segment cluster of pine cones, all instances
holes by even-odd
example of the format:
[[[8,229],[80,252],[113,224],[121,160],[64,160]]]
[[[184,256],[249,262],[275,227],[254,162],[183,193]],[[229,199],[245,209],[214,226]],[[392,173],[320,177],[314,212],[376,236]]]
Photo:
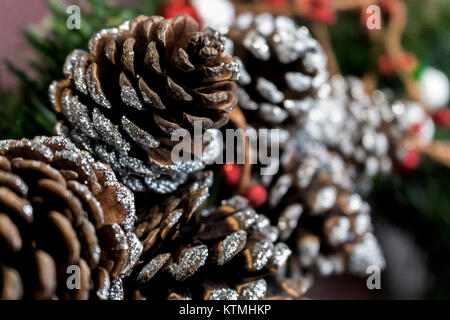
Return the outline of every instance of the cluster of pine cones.
[[[306,28],[297,26],[290,18],[265,15],[242,14],[225,36],[209,28],[202,30],[193,18],[182,14],[172,19],[140,16],[115,28],[101,30],[90,39],[89,51],[73,50],[62,67],[66,79],[52,82],[49,91],[50,100],[57,114],[56,137],[0,141],[0,299],[301,299],[313,283],[313,276],[347,272],[364,275],[369,265],[384,267],[385,261],[372,229],[369,206],[359,194],[361,182],[379,171],[389,171],[399,142],[407,133],[395,120],[395,113],[386,97],[368,98],[357,79],[329,78],[325,53]],[[255,209],[247,199],[229,189],[220,194],[229,194],[228,199],[214,199],[216,204],[210,207],[215,166],[207,166],[223,152],[217,133],[236,124],[232,118],[236,110],[242,110],[249,129],[280,129],[280,157],[271,159],[280,165],[276,175],[259,176],[260,165],[253,166],[251,181],[268,189],[268,200]],[[174,134],[190,136],[199,125],[201,135],[211,137],[202,141],[200,151],[190,139],[187,146],[188,160],[176,161],[171,158]]]

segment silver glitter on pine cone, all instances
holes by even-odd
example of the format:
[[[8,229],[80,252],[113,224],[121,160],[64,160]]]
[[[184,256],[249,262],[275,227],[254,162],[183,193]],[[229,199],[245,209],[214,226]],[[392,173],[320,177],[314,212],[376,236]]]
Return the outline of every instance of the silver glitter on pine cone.
[[[345,272],[360,274],[355,265],[371,261],[378,264],[381,270],[384,266],[382,251],[373,235],[370,246],[363,245],[373,230],[369,206],[358,193],[355,167],[349,166],[349,160],[340,153],[337,147],[332,147],[326,138],[334,138],[333,134],[326,136],[328,127],[341,126],[341,130],[345,130],[345,121],[339,122],[339,112],[349,112],[344,107],[333,114],[330,108],[340,106],[329,102],[327,110],[320,105],[322,99],[317,99],[316,106],[303,116],[296,130],[290,130],[286,141],[281,145],[280,166],[276,175],[260,177],[259,172],[260,168],[256,166],[252,180],[265,186],[268,192],[267,204],[258,209],[263,213],[279,228],[281,240],[289,244],[293,251],[292,259],[296,260],[300,269],[306,272],[313,271],[321,275],[339,274]],[[365,124],[370,123],[367,119],[363,118]],[[338,129],[333,133],[338,134]],[[363,248],[371,248],[367,251]]]
[[[302,120],[303,127],[302,132],[306,135],[305,140],[310,140],[324,146],[343,159],[346,169],[355,185],[355,189],[365,193],[371,190],[371,178],[378,174],[389,174],[393,167],[393,163],[402,159],[402,154],[406,153],[403,143],[406,138],[414,138],[421,144],[426,144],[430,142],[434,133],[433,121],[418,104],[406,101],[392,101],[389,93],[377,90],[369,95],[365,91],[363,82],[355,77],[344,77],[338,75],[331,77],[329,95],[315,100],[314,107]]]
[[[193,141],[186,136],[183,141],[188,146],[182,150],[189,154],[189,158],[173,159],[171,151],[178,141],[171,141],[173,132],[194,133],[194,126],[200,127],[200,134],[210,133],[213,138],[218,136],[214,132],[228,122],[230,112],[237,103],[235,81],[239,76],[239,66],[236,60],[225,53],[225,40],[218,32],[211,29],[200,30],[194,19],[186,15],[180,15],[171,19],[155,16],[150,17],[140,16],[115,28],[99,30],[89,41],[89,52],[75,49],[67,58],[63,68],[65,80],[53,82],[49,89],[50,100],[58,114],[56,133],[68,137],[79,147],[91,153],[93,157],[111,166],[121,181],[136,192],[155,191],[159,193],[171,193],[186,181],[187,175],[203,169],[206,163],[220,154],[220,144],[215,141],[201,141],[201,152],[192,151]]]
[[[87,153],[80,150],[65,137],[37,137],[32,140],[4,140],[0,142],[0,237],[6,246],[2,250],[0,299],[91,299],[112,300],[123,299],[122,278],[127,276],[132,270],[142,252],[142,245],[133,232],[134,223],[136,219],[134,196],[128,188],[118,182],[115,175],[109,166],[94,161]],[[79,288],[69,288],[70,277],[76,269],[80,278]]]
[[[320,45],[311,35],[306,27],[297,26],[293,20],[284,16],[275,17],[268,13],[256,15],[249,13],[244,13],[237,17],[235,24],[231,26],[227,36],[234,42],[234,54],[239,58],[240,70],[238,97],[240,106],[248,116],[251,123],[257,126],[258,121],[263,123],[267,126],[277,126],[290,120],[294,120],[312,107],[312,102],[322,90],[328,79],[327,64],[327,59]]]
[[[248,300],[256,300],[268,298],[268,291],[296,299],[294,294],[282,290],[282,281],[277,281],[268,276],[273,275],[284,267],[291,253],[286,244],[277,241],[278,231],[265,216],[259,214],[250,208],[246,199],[238,196],[222,202],[218,208],[198,210],[206,198],[207,184],[196,183],[158,203],[142,216],[136,228],[136,232],[142,242],[144,248],[139,266],[131,277],[129,293],[136,299],[163,299]],[[266,284],[270,280],[271,285]]]

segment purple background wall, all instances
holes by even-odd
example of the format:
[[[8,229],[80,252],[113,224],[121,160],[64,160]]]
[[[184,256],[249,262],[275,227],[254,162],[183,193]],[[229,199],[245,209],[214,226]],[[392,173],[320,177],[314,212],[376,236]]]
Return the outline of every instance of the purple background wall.
[[[5,88],[9,88],[13,87],[15,82],[13,77],[7,73],[4,61],[6,59],[16,61],[28,57],[32,54],[21,34],[21,31],[25,26],[38,23],[44,20],[47,14],[45,0],[0,0],[0,84]],[[135,2],[135,0],[115,0],[118,2],[126,5]],[[83,0],[66,0],[66,4],[80,4]]]
[[[0,0],[0,79],[1,83],[4,87],[9,88],[14,84],[13,78],[6,71],[4,60],[7,59],[13,60],[22,59],[27,56],[30,56],[29,49],[19,31],[25,26],[31,23],[36,23],[42,20],[46,13],[45,5],[43,0]]]

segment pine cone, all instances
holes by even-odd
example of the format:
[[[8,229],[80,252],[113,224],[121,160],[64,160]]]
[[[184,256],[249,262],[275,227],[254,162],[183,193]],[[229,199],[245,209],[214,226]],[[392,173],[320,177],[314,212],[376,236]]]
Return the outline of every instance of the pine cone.
[[[303,131],[313,140],[324,145],[331,151],[339,154],[344,161],[346,169],[353,183],[353,189],[366,194],[372,187],[371,179],[378,174],[389,174],[394,163],[401,162],[407,151],[405,147],[412,143],[405,143],[408,139],[415,140],[418,145],[427,144],[432,140],[434,132],[433,121],[418,104],[399,100],[393,102],[390,93],[377,90],[369,94],[365,94],[364,85],[358,78],[335,75],[330,80],[331,91],[329,96],[316,100],[313,108],[314,112],[307,115],[301,121]]]
[[[302,128],[311,140],[321,143],[331,151],[337,153],[344,161],[346,169],[350,176],[354,188],[363,192],[367,192],[371,185],[371,178],[379,173],[390,173],[392,166],[392,160],[390,154],[394,146],[394,141],[390,139],[387,131],[391,125],[393,118],[393,113],[385,95],[380,91],[376,91],[370,96],[366,94],[363,83],[355,77],[344,78],[338,74],[330,78],[330,95],[321,99],[316,100],[313,108],[314,112],[307,115],[302,119]]]
[[[271,161],[279,161],[280,169],[275,175],[260,176],[260,166],[253,166],[252,181],[268,189],[268,202],[257,210],[269,217],[280,230],[280,239],[296,249],[292,258],[304,272],[315,271],[323,275],[347,271],[358,274],[365,274],[367,264],[378,264],[382,269],[385,263],[378,244],[371,233],[372,228],[368,206],[356,192],[356,174],[360,169],[352,157],[346,158],[335,145],[330,144],[322,138],[318,139],[313,135],[319,133],[331,138],[338,138],[335,122],[342,118],[342,126],[348,125],[345,132],[352,133],[350,126],[356,121],[343,116],[343,109],[354,117],[347,108],[350,104],[346,100],[338,114],[325,111],[321,106],[332,90],[326,69],[326,58],[320,46],[310,35],[306,28],[297,26],[290,18],[280,16],[241,14],[228,34],[234,44],[234,54],[241,59],[241,74],[238,91],[239,104],[245,113],[250,125],[257,128],[276,128],[282,130],[279,142],[281,156]],[[350,134],[353,144],[361,144],[362,136],[355,137]],[[367,124],[361,121],[357,124],[362,128]],[[382,128],[375,127],[375,132],[380,133]],[[383,157],[386,150],[378,154]],[[367,103],[362,97],[361,102]]]
[[[295,136],[289,140],[280,158],[284,159],[278,173],[273,176],[259,176],[259,168],[256,168],[252,180],[268,188],[268,199],[266,204],[258,210],[267,215],[280,231],[280,240],[285,241],[292,248],[296,248],[293,257],[297,259],[304,271],[312,270],[324,275],[335,273],[348,272],[364,276],[367,266],[374,264],[383,269],[385,262],[377,241],[371,233],[373,229],[371,221],[369,205],[363,201],[360,195],[354,191],[355,183],[345,165],[345,161],[338,153],[331,151],[323,144],[313,140],[308,140],[303,131],[299,130]]]
[[[68,140],[61,137],[38,137],[33,140],[5,140],[0,142],[0,299],[119,299],[123,298],[122,277],[129,272],[137,260],[142,248],[132,231],[135,218],[133,195],[127,188],[117,182],[114,174],[109,167],[99,163],[93,163]],[[80,287],[69,287],[69,284],[78,285],[73,279],[73,275],[78,278]]]
[[[240,73],[238,93],[239,106],[243,109],[251,125],[256,126],[274,127],[296,122],[299,116],[310,109],[314,100],[323,86],[327,81],[326,58],[319,43],[311,37],[307,28],[297,26],[294,21],[287,17],[283,16],[274,17],[267,13],[256,15],[246,13],[239,16],[227,35],[234,42],[234,54],[239,58],[240,68]]]
[[[270,225],[269,220],[248,207],[247,199],[236,197],[223,202],[218,208],[199,210],[208,192],[208,183],[201,183],[197,181],[162,201],[153,201],[154,205],[146,214],[141,216],[137,224],[135,232],[142,242],[144,248],[140,263],[131,277],[128,289],[134,299],[207,299],[212,300],[259,299],[273,297],[298,298],[308,289],[310,282],[303,278],[278,279],[272,275],[286,263],[291,251],[284,243],[276,242],[278,235],[277,228]]]
[[[49,91],[50,99],[59,115],[59,121],[56,128],[57,134],[69,137],[77,146],[90,152],[97,158],[110,165],[122,181],[134,191],[140,192],[151,190],[163,193],[173,192],[185,180],[186,174],[202,169],[206,160],[201,154],[193,153],[190,161],[172,161],[171,152],[175,142],[171,141],[171,134],[179,128],[192,133],[195,121],[201,124],[202,130],[213,130],[227,123],[229,113],[237,103],[234,80],[238,77],[238,63],[224,52],[224,41],[219,33],[210,29],[200,30],[194,19],[183,14],[171,19],[167,19],[157,16],[140,16],[113,29],[103,29],[92,37],[89,43],[89,53],[82,50],[75,50],[67,58],[64,67],[65,80],[52,83]],[[215,150],[209,150],[202,154],[211,154]],[[204,143],[204,149],[213,144]]]

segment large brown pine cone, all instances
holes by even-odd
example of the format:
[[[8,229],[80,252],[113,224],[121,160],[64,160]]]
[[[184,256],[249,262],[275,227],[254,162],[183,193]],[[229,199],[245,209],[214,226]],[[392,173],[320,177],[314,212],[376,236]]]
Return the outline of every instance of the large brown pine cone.
[[[244,110],[252,126],[278,127],[282,124],[294,123],[301,114],[308,111],[312,106],[313,101],[327,81],[326,58],[319,43],[311,37],[307,28],[297,26],[294,21],[287,17],[283,16],[274,17],[267,13],[256,15],[246,13],[238,16],[235,24],[231,26],[228,36],[234,44],[234,54],[239,58],[240,68],[240,73],[238,93],[239,106]]]
[[[133,195],[128,189],[116,181],[115,175],[109,167],[103,164],[90,162],[81,151],[64,137],[38,137],[33,140],[8,140],[0,141],[0,299],[119,299],[123,298],[122,277],[129,272],[137,260],[142,247],[132,231],[135,218]]]
[[[310,282],[304,278],[278,279],[272,275],[286,263],[291,251],[284,243],[276,242],[278,235],[277,227],[272,226],[266,217],[258,214],[248,206],[247,200],[241,197],[236,197],[223,202],[218,208],[199,210],[208,192],[207,182],[201,183],[197,181],[162,201],[156,200],[147,213],[141,216],[136,226],[135,232],[142,242],[144,249],[138,266],[126,287],[133,299],[145,299],[260,299],[272,297],[287,298],[299,298],[308,289]]]
[[[186,174],[203,168],[205,159],[212,151],[201,154],[193,152],[189,161],[171,161],[171,150],[175,143],[169,138],[176,129],[184,129],[192,133],[195,121],[202,130],[219,128],[228,122],[229,113],[237,103],[234,80],[239,76],[239,64],[230,56],[226,55],[224,41],[219,33],[210,29],[200,30],[194,19],[186,15],[179,15],[172,19],[155,16],[150,17],[140,16],[113,29],[104,29],[95,34],[89,42],[89,52],[75,50],[67,58],[64,67],[65,80],[52,83],[49,90],[50,98],[60,118],[56,130],[58,135],[68,136],[77,146],[90,152],[97,158],[111,166],[123,183],[135,191],[153,190],[162,193],[172,192],[183,182]],[[205,142],[203,148],[209,145]]]

